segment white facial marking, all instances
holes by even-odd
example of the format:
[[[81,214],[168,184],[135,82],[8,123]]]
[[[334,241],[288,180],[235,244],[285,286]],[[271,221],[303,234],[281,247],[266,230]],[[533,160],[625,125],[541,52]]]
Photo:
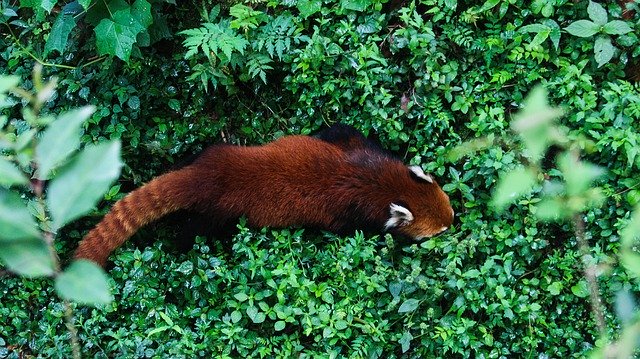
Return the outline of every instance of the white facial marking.
[[[412,213],[406,208],[393,202],[390,206],[390,217],[385,224],[385,230],[395,227],[399,225],[406,224],[410,223],[414,218]]]
[[[420,166],[410,166],[409,169],[418,177],[425,180],[430,183],[433,183],[434,181],[432,176],[424,173],[424,172]]]

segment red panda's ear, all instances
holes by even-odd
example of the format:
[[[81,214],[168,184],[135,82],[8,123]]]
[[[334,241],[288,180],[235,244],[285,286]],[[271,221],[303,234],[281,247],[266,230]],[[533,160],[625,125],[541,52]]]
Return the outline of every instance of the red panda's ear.
[[[409,166],[409,170],[419,179],[426,181],[429,183],[433,183],[434,181],[432,176],[428,174],[424,173],[424,172],[420,166]]]
[[[386,230],[397,227],[407,225],[413,221],[414,217],[410,210],[403,206],[398,204],[392,203],[389,208],[390,208],[390,216],[385,225]]]

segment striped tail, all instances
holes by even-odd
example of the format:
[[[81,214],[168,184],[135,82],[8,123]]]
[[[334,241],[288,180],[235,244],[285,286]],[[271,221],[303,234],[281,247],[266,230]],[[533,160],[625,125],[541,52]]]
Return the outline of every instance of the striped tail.
[[[111,209],[99,223],[82,239],[74,255],[75,259],[87,259],[95,262],[103,267],[109,255],[135,233],[141,227],[167,214],[190,206],[194,198],[188,194],[194,174],[188,167],[180,170],[165,174],[154,179],[150,182],[135,190],[122,199],[116,202]]]

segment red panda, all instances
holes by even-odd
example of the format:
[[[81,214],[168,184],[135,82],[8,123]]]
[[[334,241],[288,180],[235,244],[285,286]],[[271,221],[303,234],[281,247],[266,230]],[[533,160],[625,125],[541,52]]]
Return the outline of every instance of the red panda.
[[[215,145],[210,147],[193,162],[185,167],[159,176],[116,202],[107,214],[81,241],[74,256],[104,265],[110,253],[121,245],[141,227],[171,212],[186,209],[206,214],[213,228],[224,229],[233,226],[240,217],[245,216],[250,227],[274,227],[307,226],[342,234],[352,233],[356,229],[392,232],[417,240],[433,236],[447,229],[453,222],[454,213],[448,197],[429,174],[425,174],[419,166],[408,167],[387,153],[352,127],[344,125],[335,125],[315,136],[286,136],[261,146],[242,147],[230,145]]]

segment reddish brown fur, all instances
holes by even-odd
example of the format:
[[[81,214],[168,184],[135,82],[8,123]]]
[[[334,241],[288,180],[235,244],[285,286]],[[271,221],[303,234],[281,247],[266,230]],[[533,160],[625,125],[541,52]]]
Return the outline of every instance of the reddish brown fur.
[[[333,144],[313,137],[301,136],[288,136],[262,146],[242,147],[223,145],[211,147],[192,164],[184,168],[158,177],[117,202],[100,223],[86,235],[80,244],[75,256],[92,260],[103,265],[109,254],[135,233],[138,228],[170,212],[186,208],[210,214],[213,227],[224,227],[245,215],[249,225],[255,227],[311,226],[339,233],[344,233],[356,229],[370,229],[383,230],[390,216],[389,205],[399,202],[411,210],[414,220],[389,230],[415,238],[420,238],[435,235],[452,224],[453,214],[448,198],[438,185],[417,180],[401,162],[365,146],[349,149],[347,144]]]

